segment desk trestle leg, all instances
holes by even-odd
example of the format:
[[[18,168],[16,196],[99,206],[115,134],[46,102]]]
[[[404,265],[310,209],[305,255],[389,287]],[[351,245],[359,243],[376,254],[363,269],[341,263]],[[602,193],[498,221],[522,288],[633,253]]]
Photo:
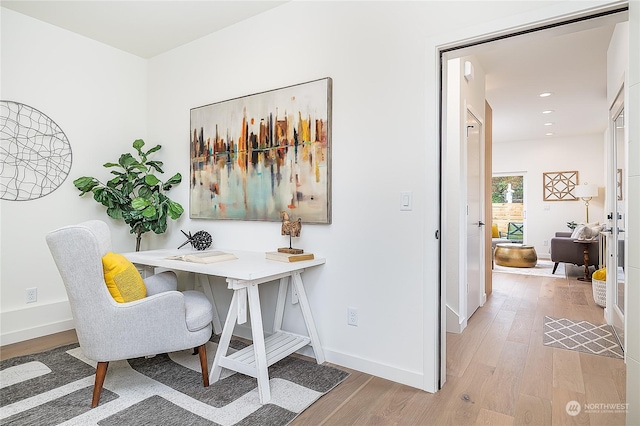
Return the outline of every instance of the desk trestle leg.
[[[260,403],[264,404],[270,401],[270,390],[268,372],[268,364],[264,336],[262,318],[258,290],[258,286],[254,284],[247,288],[248,292],[249,306],[251,323],[251,327],[255,358],[256,377],[258,381],[258,387],[260,399]]]
[[[291,277],[294,289],[297,294],[303,316],[309,335],[317,363],[321,364],[325,362],[325,359],[315,324],[303,284],[300,272],[295,272]]]
[[[210,383],[214,383],[218,381],[220,377],[222,368],[220,364],[220,361],[227,353],[238,313],[238,305],[237,300],[238,296],[238,292],[234,291],[222,334],[219,341],[213,363],[213,367],[210,374]]]
[[[290,277],[287,276],[280,279],[280,281],[274,319],[274,326],[273,328],[274,332],[278,332],[282,330],[282,323],[283,319],[288,287]]]
[[[274,333],[265,339],[260,304],[258,284],[229,280],[230,287],[235,289],[213,364],[210,376],[210,382],[214,383],[219,380],[222,368],[226,368],[257,378],[260,403],[265,404],[270,401],[270,389],[268,371],[269,366],[302,348],[308,345],[312,345],[318,365],[324,363],[325,359],[301,277],[300,272],[293,272],[291,277],[287,276],[280,279],[274,322]],[[308,331],[309,337],[281,330],[288,290],[290,282],[292,291],[292,303],[300,305],[302,314]],[[247,298],[251,325],[253,344],[229,355],[227,353],[235,324],[243,324],[247,319]]]
[[[196,274],[196,278],[204,293],[207,297],[211,303],[213,312],[213,318],[212,323],[215,334],[219,334],[222,332],[222,328],[218,312],[213,295],[212,287],[208,276],[203,274]]]
[[[258,285],[254,284],[234,291],[229,310],[214,360],[212,370],[210,374],[210,383],[218,382],[223,367],[257,378],[259,394],[261,405],[270,402],[270,392],[268,372],[269,361],[268,363],[264,335],[258,289]],[[243,350],[227,356],[227,353],[235,324],[246,322],[246,303],[247,295],[250,315],[253,344]],[[246,352],[250,352],[251,356],[246,356]]]

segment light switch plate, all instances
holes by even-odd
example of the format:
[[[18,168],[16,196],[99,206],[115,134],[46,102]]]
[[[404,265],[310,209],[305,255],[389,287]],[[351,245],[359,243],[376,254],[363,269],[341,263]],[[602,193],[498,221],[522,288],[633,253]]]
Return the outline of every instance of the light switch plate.
[[[410,191],[404,191],[402,192],[401,193],[401,199],[400,210],[403,211],[411,211],[412,209],[412,192]]]

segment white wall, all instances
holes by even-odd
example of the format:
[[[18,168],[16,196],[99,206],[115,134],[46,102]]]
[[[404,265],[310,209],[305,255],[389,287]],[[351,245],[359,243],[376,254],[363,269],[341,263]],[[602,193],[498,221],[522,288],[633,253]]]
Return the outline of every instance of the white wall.
[[[437,128],[438,88],[436,47],[478,35],[512,28],[602,4],[597,2],[370,2],[292,2],[146,62],[2,8],[2,97],[30,104],[49,114],[67,133],[75,153],[71,178],[101,171],[100,165],[128,149],[133,139],[143,136],[149,143],[163,143],[161,155],[166,171],[188,173],[189,109],[209,103],[328,76],[333,78],[333,225],[305,225],[299,245],[329,259],[326,265],[305,273],[305,282],[328,361],[429,390],[435,390],[437,363],[435,344],[438,312],[437,243],[433,237],[437,226]],[[2,202],[2,344],[25,339],[50,328],[64,329],[43,305],[67,299],[44,241],[44,233],[57,227],[89,218],[106,218],[103,209],[89,199],[79,199],[70,179],[59,190],[37,202]],[[283,244],[276,223],[191,221],[185,216],[162,237],[144,236],[143,249],[182,244],[183,238],[177,230],[209,230],[216,246],[268,250]],[[126,227],[111,222],[116,250],[132,250],[134,242]],[[400,212],[400,191],[414,192],[414,211]],[[27,306],[24,302],[24,288],[39,285],[39,303]],[[359,308],[359,327],[346,326],[346,306]],[[172,196],[187,206],[188,184],[172,189]],[[295,313],[286,319],[286,325],[300,328]],[[38,220],[31,219],[33,210],[39,214]],[[274,292],[266,290],[267,302]]]
[[[1,74],[0,99],[26,104],[46,114],[65,132],[72,149],[73,162],[70,174],[60,188],[40,199],[29,201],[1,201],[1,232],[2,249],[1,268],[1,321],[2,345],[72,328],[71,316],[65,291],[45,242],[44,233],[62,226],[97,217],[105,218],[104,209],[88,196],[81,198],[72,183],[78,177],[91,174],[106,178],[110,176],[101,165],[108,161],[116,161],[135,139],[146,137],[146,108],[147,102],[146,77],[147,61],[7,9],[1,8]],[[124,228],[114,236],[114,247],[121,251],[131,251],[136,247]],[[25,288],[38,287],[38,302],[26,305]]]
[[[561,171],[578,171],[578,183],[598,184],[600,195],[589,202],[589,221],[605,223],[604,205],[605,199],[605,172],[606,162],[602,155],[604,148],[604,137],[601,133],[567,138],[553,138],[516,142],[493,143],[493,173],[510,174],[526,173],[525,201],[527,212],[526,244],[534,245],[539,258],[549,259],[549,249],[550,239],[559,231],[570,232],[566,223],[572,221],[579,223],[586,221],[586,209],[583,200],[571,201],[543,201],[543,173]]]
[[[424,56],[414,54],[422,49],[421,37],[406,28],[406,5],[396,9],[385,3],[367,5],[367,20],[360,19],[361,7],[348,3],[291,3],[150,60],[149,65],[149,135],[171,146],[171,158],[166,164],[188,175],[189,111],[193,107],[325,77],[333,78],[332,176],[333,186],[332,200],[333,220],[332,225],[304,225],[297,245],[328,259],[326,266],[305,272],[305,282],[327,360],[396,379],[415,386],[421,386],[422,364],[422,303],[421,299],[423,276],[423,200],[426,190],[420,171],[425,155],[423,118],[424,114]],[[212,233],[215,246],[271,251],[284,243],[279,223],[193,220],[186,218],[179,225],[180,229],[195,231],[203,228]],[[400,211],[400,191],[412,191],[414,195],[413,211]],[[347,326],[347,306],[357,307],[359,314],[359,327]],[[300,328],[300,314],[296,312],[285,320],[285,327]],[[180,202],[188,204],[188,185],[181,186],[175,191]],[[266,297],[275,297],[274,286],[262,289]],[[167,244],[178,245],[182,238],[174,233]],[[390,12],[403,16],[398,20],[387,20]],[[273,315],[268,306],[264,316]],[[225,293],[223,285],[218,294]]]
[[[615,100],[623,84],[627,83],[625,80],[627,76],[629,44],[629,22],[624,22],[616,25],[610,41],[607,53],[607,95],[608,105],[611,106]]]

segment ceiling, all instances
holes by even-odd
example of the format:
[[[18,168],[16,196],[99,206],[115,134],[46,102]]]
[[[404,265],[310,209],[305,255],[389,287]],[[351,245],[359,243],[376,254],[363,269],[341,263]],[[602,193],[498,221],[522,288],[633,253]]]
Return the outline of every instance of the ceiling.
[[[452,56],[475,55],[486,74],[486,97],[493,110],[493,143],[567,137],[603,132],[607,125],[606,72],[606,51],[615,23],[627,19],[625,13],[511,38],[456,51]],[[286,3],[287,1],[10,1],[1,0],[2,6],[71,31],[144,58],[150,58]],[[537,96],[542,91],[552,92],[552,96],[543,99]],[[554,110],[548,114],[541,114],[545,110]]]
[[[66,1],[28,1],[22,0],[10,1],[0,0],[1,6],[41,20],[144,58],[150,58],[286,3],[288,1],[237,1],[197,1],[99,1],[76,0]]]
[[[495,143],[552,138],[572,137],[604,132],[608,123],[607,78],[607,51],[616,22],[622,19],[618,16],[553,30],[544,31],[539,34],[530,34],[476,48],[473,53],[486,73],[486,98],[493,110],[493,139]],[[539,97],[542,92],[551,92],[549,97]]]

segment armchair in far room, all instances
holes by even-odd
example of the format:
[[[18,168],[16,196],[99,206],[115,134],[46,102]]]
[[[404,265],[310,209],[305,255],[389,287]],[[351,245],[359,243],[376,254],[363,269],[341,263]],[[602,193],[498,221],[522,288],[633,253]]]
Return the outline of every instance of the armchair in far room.
[[[523,223],[509,222],[507,230],[507,238],[509,242],[516,243],[523,243],[523,231],[524,225]]]
[[[550,252],[551,260],[554,264],[552,273],[555,273],[559,263],[570,263],[579,266],[584,266],[584,245],[573,243],[577,239],[572,237],[572,232],[556,232],[555,237],[550,240]],[[593,265],[597,270],[599,263],[599,249],[598,244],[589,244],[588,254],[589,253],[589,266]]]

